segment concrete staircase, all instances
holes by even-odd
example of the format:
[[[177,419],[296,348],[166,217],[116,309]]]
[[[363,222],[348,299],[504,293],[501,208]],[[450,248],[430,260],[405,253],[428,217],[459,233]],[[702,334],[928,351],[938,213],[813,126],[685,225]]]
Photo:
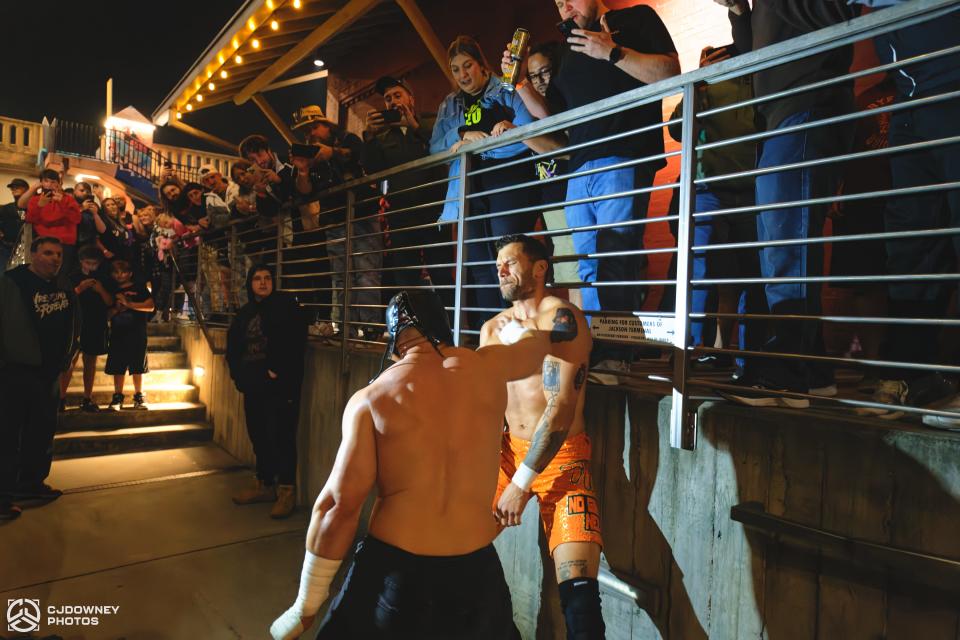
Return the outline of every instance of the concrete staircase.
[[[107,357],[98,358],[98,369],[94,383],[93,400],[103,408],[99,413],[84,413],[77,408],[83,394],[81,362],[74,372],[67,394],[67,411],[60,414],[57,433],[54,442],[54,455],[56,459],[176,448],[210,442],[214,430],[206,421],[206,408],[198,399],[198,388],[192,384],[192,374],[173,325],[149,324],[148,329],[148,364],[150,372],[144,375],[143,390],[149,410],[139,411],[125,408],[119,411],[105,409],[113,393],[113,379],[102,371]],[[127,376],[124,390],[126,407],[132,405],[133,386],[131,377]]]

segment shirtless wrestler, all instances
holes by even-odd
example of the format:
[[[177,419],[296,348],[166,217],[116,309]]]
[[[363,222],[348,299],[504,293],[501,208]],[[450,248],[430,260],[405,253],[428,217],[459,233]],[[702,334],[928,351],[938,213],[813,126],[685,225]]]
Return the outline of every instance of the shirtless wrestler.
[[[519,340],[510,346],[492,345],[475,351],[452,346],[451,331],[440,298],[430,291],[404,291],[392,298],[387,308],[388,352],[397,362],[352,397],[344,410],[341,443],[332,471],[315,504],[308,532],[299,594],[293,606],[276,620],[270,630],[275,639],[297,638],[311,624],[354,537],[363,504],[374,485],[378,494],[369,523],[369,533],[359,544],[340,593],[332,603],[316,638],[519,639],[513,620],[510,596],[493,543],[499,527],[490,514],[490,500],[496,488],[502,421],[507,401],[506,382],[521,379],[538,369],[550,345],[546,334],[511,325]]]
[[[502,526],[518,525],[528,500],[535,494],[540,502],[540,514],[554,562],[568,638],[589,639],[605,637],[597,578],[602,545],[599,508],[590,473],[591,444],[584,430],[583,409],[587,368],[593,339],[582,311],[568,302],[547,294],[545,284],[549,280],[550,262],[545,245],[525,235],[510,235],[498,240],[497,268],[501,294],[513,306],[486,323],[481,331],[481,347],[501,343],[507,334],[498,329],[510,320],[532,321],[550,335],[550,351],[534,375],[508,384],[506,419],[509,431],[504,433],[494,514]]]

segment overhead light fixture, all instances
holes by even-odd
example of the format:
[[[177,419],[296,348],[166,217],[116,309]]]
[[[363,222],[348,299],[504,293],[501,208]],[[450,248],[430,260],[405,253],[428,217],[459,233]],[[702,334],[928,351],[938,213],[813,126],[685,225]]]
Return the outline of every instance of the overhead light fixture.
[[[260,41],[257,39],[252,39],[251,44],[252,48],[257,49],[261,48],[260,47]]]
[[[251,31],[255,31],[256,27],[256,24],[252,17],[248,19],[247,26]]]
[[[269,10],[273,10],[275,7],[273,0],[267,0],[266,3],[266,5]]]
[[[314,58],[313,63],[316,67],[323,67],[325,63],[324,62],[323,60],[319,59],[315,59]]]
[[[225,60],[223,54],[219,54],[218,57],[218,61],[220,65],[224,64]]]
[[[221,79],[225,79],[228,78],[228,72],[225,70],[221,70],[220,75]]]
[[[215,84],[216,83],[211,82],[207,84],[209,91],[214,91],[216,87]]]
[[[276,31],[279,29],[279,25],[278,21],[274,20],[270,21],[270,26],[271,30]]]
[[[176,118],[177,120],[181,120],[182,118],[182,113],[179,111],[177,111],[176,114]]]
[[[188,111],[192,111],[193,109],[193,105],[189,103],[186,106],[186,110]]]
[[[231,42],[233,48],[235,49],[239,48],[239,42],[237,38],[238,37],[234,37]]]
[[[207,72],[207,77],[208,79],[212,77],[213,73],[212,69]]]
[[[238,54],[234,57],[234,60],[237,65],[242,64],[243,60],[242,56]]]
[[[303,6],[301,0],[293,0],[293,5],[294,9],[299,9]]]
[[[198,103],[203,101],[203,95],[199,93],[197,93],[196,96],[196,100]]]

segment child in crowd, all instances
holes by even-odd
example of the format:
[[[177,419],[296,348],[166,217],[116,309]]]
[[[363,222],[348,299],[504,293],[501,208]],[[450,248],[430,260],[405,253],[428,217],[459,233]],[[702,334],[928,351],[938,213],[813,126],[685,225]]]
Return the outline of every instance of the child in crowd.
[[[169,321],[171,312],[171,297],[174,285],[174,267],[171,253],[179,241],[181,236],[187,231],[185,226],[179,220],[169,213],[159,213],[154,222],[150,238],[150,242],[156,254],[155,271],[157,275],[154,282],[158,284],[155,298],[161,311],[161,321]]]
[[[88,245],[79,248],[79,269],[68,276],[70,284],[78,297],[81,317],[80,347],[66,371],[62,373],[60,378],[61,398],[61,411],[65,410],[65,398],[76,363],[82,352],[83,374],[83,398],[80,405],[81,411],[96,413],[101,409],[92,399],[92,394],[98,356],[108,352],[108,310],[113,306],[114,300],[107,287],[106,279],[108,275],[101,270],[103,255],[97,245]]]
[[[115,283],[115,305],[111,310],[111,321],[110,344],[105,372],[114,377],[114,393],[110,403],[110,408],[121,409],[124,397],[123,390],[127,370],[132,375],[134,387],[134,409],[146,409],[142,388],[142,375],[148,371],[146,351],[147,347],[147,322],[155,307],[152,296],[143,284],[134,282],[131,265],[126,260],[114,260],[112,267],[112,276]]]

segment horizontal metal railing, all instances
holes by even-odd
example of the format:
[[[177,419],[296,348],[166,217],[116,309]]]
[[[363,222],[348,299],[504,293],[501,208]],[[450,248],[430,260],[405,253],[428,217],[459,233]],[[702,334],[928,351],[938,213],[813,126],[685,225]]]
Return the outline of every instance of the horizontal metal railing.
[[[942,195],[960,186],[950,181],[849,193],[810,193],[810,197],[697,211],[696,191],[779,173],[831,167],[832,171],[862,159],[884,161],[905,153],[924,153],[960,143],[952,136],[905,145],[840,153],[831,156],[697,177],[697,154],[764,143],[777,136],[851,126],[867,118],[930,107],[960,97],[956,90],[820,118],[798,125],[717,140],[697,140],[703,122],[735,109],[750,108],[808,91],[814,91],[958,53],[958,46],[856,71],[770,95],[697,111],[697,88],[737,78],[943,16],[958,7],[948,0],[918,0],[878,12],[511,129],[497,138],[488,138],[347,182],[320,193],[319,217],[291,208],[266,228],[242,230],[243,222],[203,233],[207,249],[198,250],[195,267],[203,306],[203,279],[225,289],[223,309],[205,312],[203,321],[227,323],[242,301],[235,264],[265,261],[276,267],[278,287],[296,293],[315,320],[313,334],[339,340],[344,367],[348,342],[358,346],[379,343],[386,298],[401,287],[434,288],[444,297],[459,345],[473,340],[481,320],[501,308],[482,301],[500,300],[489,246],[502,234],[490,231],[528,216],[543,214],[543,223],[524,231],[559,244],[590,233],[612,237],[628,233],[634,246],[602,246],[584,252],[568,246],[554,258],[554,268],[588,263],[617,264],[628,277],[587,281],[559,280],[551,286],[584,296],[588,290],[625,292],[635,298],[658,291],[670,301],[659,306],[590,309],[597,348],[631,345],[659,349],[660,359],[647,362],[673,390],[672,446],[692,448],[696,438],[693,403],[705,391],[734,392],[744,387],[694,372],[692,361],[702,356],[727,356],[755,361],[801,362],[870,371],[882,367],[960,374],[960,366],[755,349],[693,344],[692,327],[723,321],[785,323],[793,326],[870,324],[948,327],[960,325],[960,320],[932,317],[909,318],[825,313],[694,310],[692,294],[726,285],[745,289],[780,284],[896,284],[960,280],[959,273],[802,274],[787,276],[693,274],[706,256],[802,248],[816,252],[827,245],[838,251],[852,242],[891,242],[935,238],[948,239],[960,232],[954,227],[821,235],[817,229],[798,237],[707,242],[697,239],[697,231],[720,220],[754,220],[763,212],[856,203],[867,200]],[[489,151],[679,95],[683,98],[682,115],[595,140],[536,153],[532,151],[491,163]],[[620,159],[604,167],[580,168],[540,180],[532,179],[535,163],[564,158],[571,153],[654,132],[680,125],[681,146],[643,157]],[[676,191],[677,210],[654,218],[637,209],[629,219],[573,225],[550,223],[546,215],[581,205],[656,196]],[[679,176],[664,175],[654,184],[571,198],[542,195],[541,189],[607,173],[679,160]],[[800,391],[767,389],[768,397],[824,401],[837,407],[892,408],[882,403],[851,397],[826,398]],[[675,244],[644,246],[641,235],[659,223],[674,225]],[[677,274],[635,271],[641,260],[674,259]],[[640,341],[606,329],[605,321],[620,319],[643,329]],[[900,409],[915,416],[956,416],[947,409],[911,406]],[[371,187],[413,176],[418,179],[384,195]],[[647,372],[638,367],[620,377],[633,383],[649,383]],[[517,171],[517,179],[503,184],[485,182],[507,171]],[[457,219],[438,220],[441,208],[456,203]],[[453,160],[459,160],[459,172],[442,175]],[[492,200],[506,196],[511,204],[494,208]],[[656,322],[670,331],[648,333]],[[456,192],[443,195],[455,181]]]

